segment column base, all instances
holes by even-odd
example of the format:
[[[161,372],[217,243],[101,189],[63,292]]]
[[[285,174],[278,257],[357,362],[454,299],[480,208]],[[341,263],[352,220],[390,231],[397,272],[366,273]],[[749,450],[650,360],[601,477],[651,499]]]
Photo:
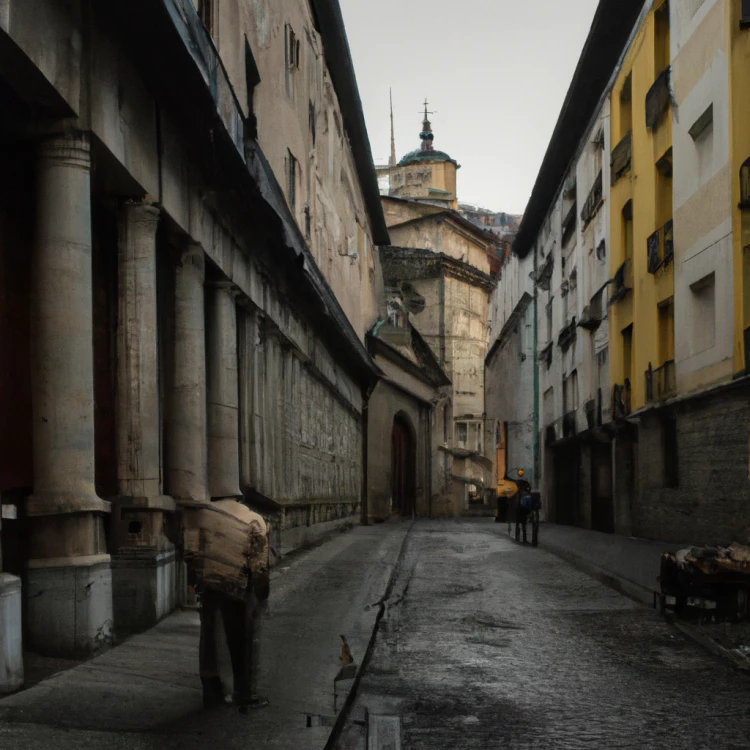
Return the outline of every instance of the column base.
[[[153,626],[176,608],[178,600],[178,567],[175,550],[134,549],[120,549],[112,558],[113,605],[115,629],[118,636],[141,632]]]
[[[29,648],[38,654],[71,658],[87,658],[113,645],[112,572],[110,555],[91,555],[82,557],[30,560],[28,564],[28,626]]]
[[[8,574],[0,573],[0,694],[12,693],[20,689],[24,682],[23,650],[22,645],[22,606],[21,583],[20,579]]]

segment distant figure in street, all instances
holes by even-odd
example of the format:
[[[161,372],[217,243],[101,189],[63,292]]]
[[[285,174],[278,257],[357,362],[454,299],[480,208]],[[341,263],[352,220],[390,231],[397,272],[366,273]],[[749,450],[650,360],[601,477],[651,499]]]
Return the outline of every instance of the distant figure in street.
[[[519,470],[518,473],[519,478],[516,482],[518,489],[518,494],[516,500],[516,515],[515,536],[516,542],[521,541],[521,531],[523,543],[527,543],[527,523],[532,511],[532,506],[531,485],[525,478],[524,470]]]
[[[269,596],[269,549],[267,527],[261,516],[235,500],[222,500],[185,510],[185,560],[196,572],[201,592],[201,623],[199,661],[204,707],[211,708],[232,702],[221,680],[219,666],[220,639],[224,639],[230,655],[234,687],[233,701],[244,714],[248,708],[267,706],[267,701],[254,695],[253,686],[257,662],[256,644],[258,625]],[[217,627],[220,616],[223,627]]]

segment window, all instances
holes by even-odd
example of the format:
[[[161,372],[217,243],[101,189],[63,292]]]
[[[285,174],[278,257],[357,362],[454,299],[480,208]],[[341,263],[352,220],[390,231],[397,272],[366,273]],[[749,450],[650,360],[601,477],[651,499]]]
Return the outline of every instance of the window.
[[[553,299],[552,296],[546,306],[546,322],[547,342],[551,342],[553,338]]]
[[[662,426],[662,443],[664,462],[664,486],[667,488],[676,488],[679,486],[678,477],[678,448],[677,421],[674,417],[668,416],[663,419]]]
[[[745,28],[750,27],[750,0],[741,0],[741,12],[740,27]]]
[[[214,25],[213,21],[214,17],[213,0],[197,0],[197,9],[200,20],[210,35],[213,36],[214,32]]]
[[[296,206],[296,192],[297,182],[298,162],[289,149],[287,155],[287,198],[290,207],[294,210]]]
[[[665,2],[655,13],[654,48],[655,71],[657,75],[666,69],[670,63],[670,41],[669,2]]]
[[[312,145],[314,149],[316,142],[316,131],[317,127],[316,110],[315,106],[311,100],[309,103],[309,128],[312,140]]]
[[[468,439],[468,424],[460,422],[456,424],[456,438],[459,448],[466,448],[467,443]]]
[[[699,184],[702,185],[713,175],[713,159],[714,139],[713,116],[713,105],[711,104],[696,121],[689,130],[689,134],[693,139],[696,150],[698,164]]]
[[[658,306],[658,341],[660,366],[674,360],[674,299],[670,298]]]
[[[633,259],[633,244],[634,240],[633,229],[633,216],[632,201],[628,201],[622,210],[623,230],[623,241],[624,259],[627,261]]]
[[[258,68],[250,45],[246,36],[245,38],[245,62],[246,84],[248,117],[245,130],[247,137],[252,140],[257,139],[257,119],[254,113],[254,97],[255,89],[261,80]]]
[[[563,380],[563,410],[566,414],[577,410],[579,406],[578,379],[577,370],[573,370],[570,375]]]
[[[632,129],[632,73],[628,73],[620,91],[619,100],[620,115],[619,122],[620,127],[618,140],[623,139]]]
[[[631,324],[622,331],[623,351],[623,376],[624,380],[633,381],[632,372],[633,363],[632,358],[633,325]]]
[[[287,66],[289,70],[298,70],[300,66],[300,42],[292,28],[288,23],[286,26],[286,56]]]
[[[673,188],[672,165],[672,149],[670,148],[656,163],[656,172],[655,176],[656,184],[656,218],[657,226],[661,227],[667,223],[672,218],[673,206]]]
[[[740,207],[745,208],[750,207],[750,158],[742,164],[740,171],[740,192],[741,200]]]
[[[545,391],[543,395],[543,407],[544,427],[554,424],[554,389],[551,387]]]
[[[693,297],[693,339],[692,353],[697,354],[712,348],[715,344],[715,274],[712,273],[690,286]]]

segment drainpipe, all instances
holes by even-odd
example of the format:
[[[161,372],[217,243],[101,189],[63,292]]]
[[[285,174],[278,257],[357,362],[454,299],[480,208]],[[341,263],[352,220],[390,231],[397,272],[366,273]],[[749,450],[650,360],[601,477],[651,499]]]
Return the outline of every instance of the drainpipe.
[[[533,379],[534,397],[533,418],[534,440],[533,444],[534,476],[534,485],[537,491],[541,491],[540,485],[541,477],[540,454],[540,443],[539,434],[540,430],[539,407],[539,377],[538,354],[538,287],[536,282],[537,266],[537,260],[536,247],[533,248],[534,256],[533,260],[534,276],[533,313]]]

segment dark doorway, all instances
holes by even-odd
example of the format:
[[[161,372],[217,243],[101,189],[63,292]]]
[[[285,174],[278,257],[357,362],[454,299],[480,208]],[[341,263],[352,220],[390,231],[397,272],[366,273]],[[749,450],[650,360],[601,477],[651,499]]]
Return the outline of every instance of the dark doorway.
[[[392,432],[392,513],[399,515],[410,515],[414,512],[415,502],[416,454],[414,434],[408,419],[403,415],[399,414],[395,416]]]
[[[556,522],[561,525],[580,526],[580,449],[577,439],[562,442],[554,446],[555,485],[556,505]]]
[[[597,531],[608,533],[614,533],[614,511],[612,487],[612,450],[611,443],[594,441],[592,445],[592,464],[591,468],[592,486],[591,498],[592,502],[591,514],[592,528]]]

